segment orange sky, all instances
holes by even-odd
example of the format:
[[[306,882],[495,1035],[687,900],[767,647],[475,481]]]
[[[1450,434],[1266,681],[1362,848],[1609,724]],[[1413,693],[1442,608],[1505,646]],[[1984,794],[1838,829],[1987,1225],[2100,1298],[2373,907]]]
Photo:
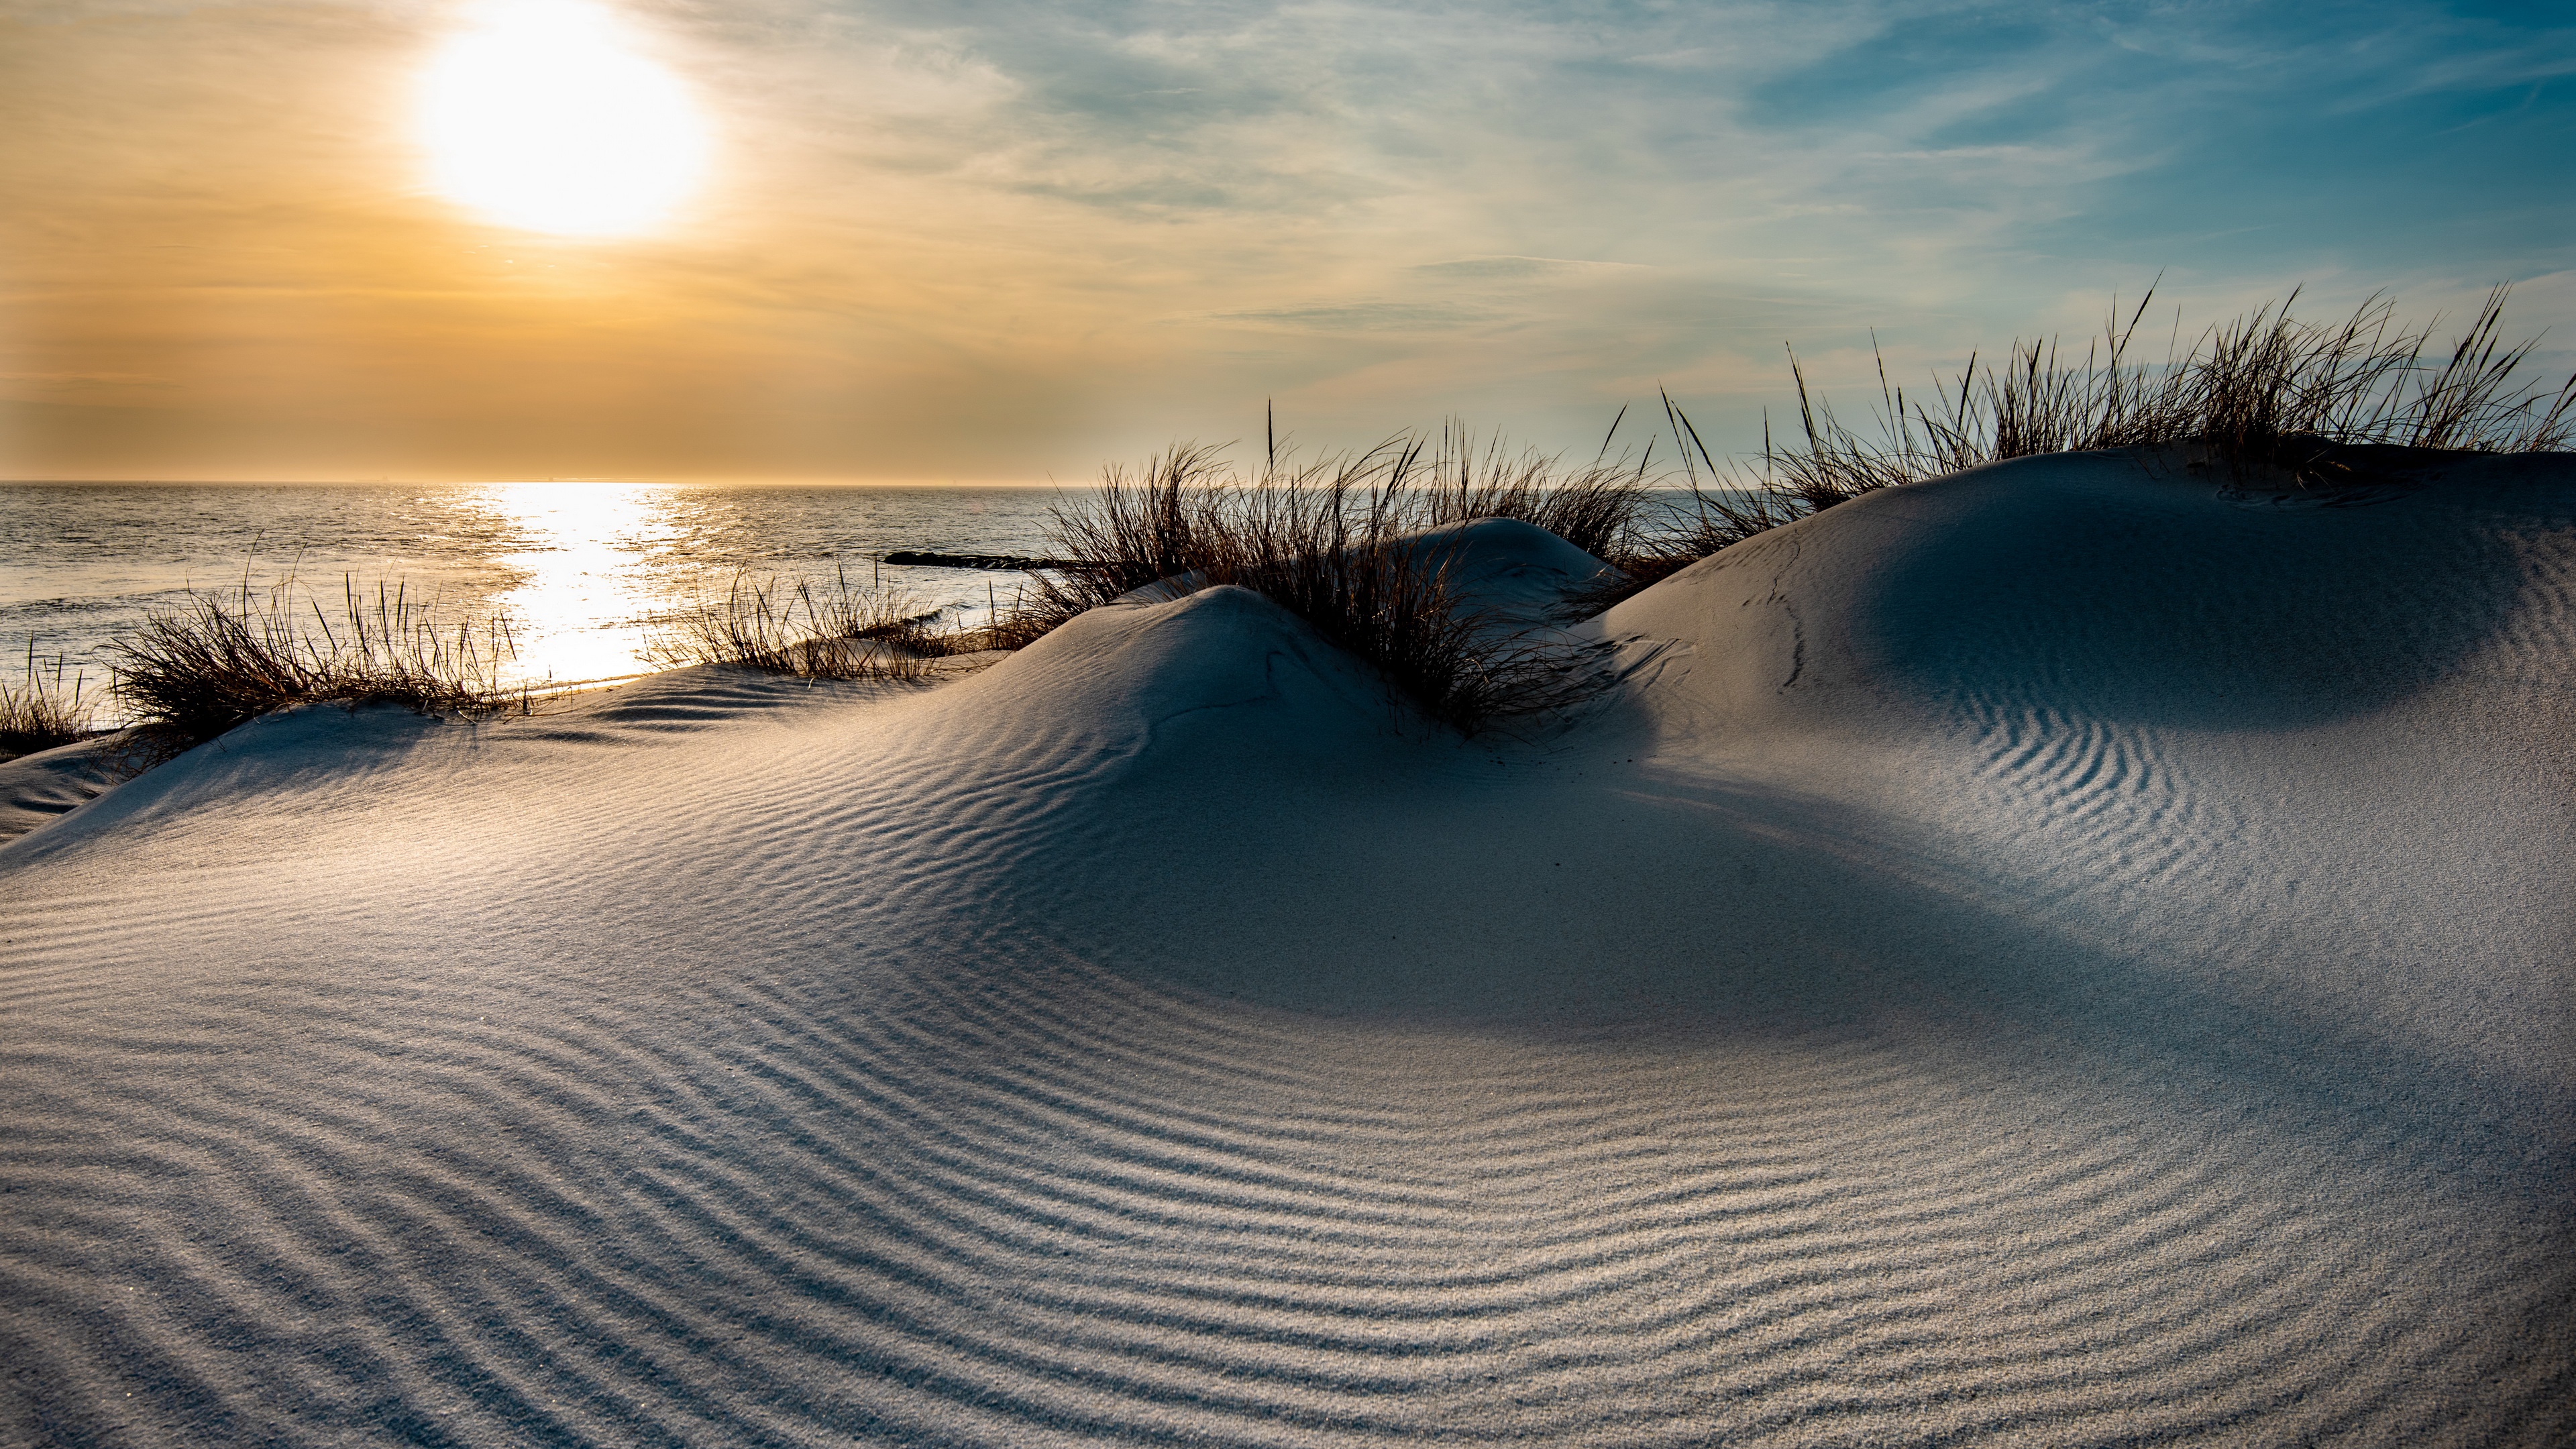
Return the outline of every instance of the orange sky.
[[[1783,339],[1848,383],[1863,376],[1872,326],[1897,363],[1928,369],[2028,330],[2089,330],[2108,296],[2156,277],[2202,321],[2305,281],[2323,309],[2390,285],[2408,316],[2449,308],[2505,275],[2527,279],[2509,319],[2523,333],[2576,315],[2563,158],[2522,182],[2472,180],[2490,215],[2442,231],[2408,218],[2362,240],[2323,203],[2291,215],[2254,185],[2208,192],[2185,227],[2140,206],[2173,187],[2178,130],[2153,147],[2116,124],[2201,85],[2178,42],[2166,71],[2048,26],[1918,34],[1908,13],[1854,4],[1793,18],[1750,6],[1644,19],[1534,5],[1476,12],[1110,5],[632,5],[608,12],[626,43],[686,86],[713,132],[709,179],[662,224],[622,238],[553,237],[504,225],[432,190],[413,100],[425,65],[478,17],[462,5],[70,3],[0,9],[0,477],[1023,480],[1075,476],[1176,439],[1257,436],[1265,398],[1308,441],[1351,444],[1454,414],[1547,446],[1588,449],[1617,407],[1667,385],[1741,447],[1784,390]],[[2367,145],[2372,124],[2432,135],[2408,107],[2483,105],[2564,60],[2564,40],[2451,38],[2448,91],[2391,79],[2380,107],[2310,146]],[[1873,70],[1894,44],[2020,52],[2026,71],[1959,63],[1894,98]],[[2565,137],[2564,104],[2551,98],[2512,136]],[[2132,92],[2084,90],[2085,67],[2114,64]],[[2033,105],[2051,87],[2099,110]]]

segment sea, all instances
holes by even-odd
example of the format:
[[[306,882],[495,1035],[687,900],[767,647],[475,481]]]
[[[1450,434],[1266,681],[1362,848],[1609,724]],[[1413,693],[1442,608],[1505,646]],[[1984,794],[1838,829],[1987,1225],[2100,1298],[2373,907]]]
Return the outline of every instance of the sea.
[[[283,592],[336,618],[348,590],[371,600],[382,585],[446,623],[481,628],[506,617],[513,647],[504,682],[570,688],[648,672],[650,644],[673,616],[742,582],[765,586],[844,579],[903,591],[952,626],[972,627],[1011,604],[1020,574],[881,564],[896,551],[1042,557],[1051,507],[1073,496],[1057,487],[782,487],[550,481],[471,484],[278,484],[0,483],[0,681],[19,685],[32,654],[39,671],[100,688],[113,666],[116,644],[155,611],[185,607],[191,593]]]

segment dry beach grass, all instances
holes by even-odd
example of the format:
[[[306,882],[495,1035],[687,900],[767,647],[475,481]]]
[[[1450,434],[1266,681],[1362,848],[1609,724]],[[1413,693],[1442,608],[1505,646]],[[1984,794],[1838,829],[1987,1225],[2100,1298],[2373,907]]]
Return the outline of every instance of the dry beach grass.
[[[666,667],[725,663],[806,679],[877,679],[918,682],[931,676],[936,658],[955,651],[960,640],[933,629],[939,612],[922,610],[914,598],[876,583],[855,586],[842,570],[827,584],[807,579],[754,581],[737,574],[720,601],[700,600],[695,607],[664,620],[649,657]]]
[[[88,691],[86,676],[76,673],[67,685],[63,656],[40,660],[32,637],[23,662],[21,683],[12,685],[0,680],[0,761],[81,740],[95,730],[96,700]]]
[[[1579,702],[1597,686],[1588,653],[1542,625],[1506,620],[1467,597],[1453,571],[1457,527],[1473,520],[1507,519],[1542,528],[1595,557],[1625,551],[1639,531],[1648,506],[1648,460],[1608,459],[1571,469],[1544,455],[1508,452],[1498,439],[1484,446],[1455,426],[1395,439],[1363,452],[1283,462],[1274,446],[1259,473],[1247,478],[1232,471],[1219,448],[1183,444],[1148,461],[1139,474],[1113,465],[1092,497],[1059,507],[1049,541],[1059,568],[1039,575],[1005,628],[1021,644],[1079,614],[1158,583],[1176,589],[1237,584],[1269,598],[1372,666],[1431,717],[1467,733]]]
[[[2317,323],[2293,315],[2298,294],[2202,332],[2188,351],[2179,350],[2180,318],[2161,362],[2134,355],[2155,289],[2124,312],[2115,299],[2101,335],[2077,358],[2056,340],[2015,340],[2001,365],[1971,359],[1956,375],[1911,398],[1879,362],[1880,397],[1867,433],[1847,424],[1810,385],[1793,349],[1789,358],[1798,411],[1799,439],[1775,439],[1766,420],[1757,471],[1718,458],[1668,393],[1659,399],[1692,503],[1638,538],[1634,552],[1607,555],[1622,573],[1570,598],[1569,606],[1595,613],[1703,557],[1855,497],[2021,457],[2109,449],[2164,449],[2189,462],[2221,468],[2239,485],[2309,489],[2353,483],[2405,452],[2495,454],[2564,451],[2576,437],[2576,375],[2554,389],[2522,380],[2537,338],[2506,345],[2501,328],[2510,285],[2497,286],[2446,350],[2433,344],[2440,318],[2414,326],[2396,324],[2392,299],[2375,294],[2341,322]]]
[[[2076,360],[2055,340],[2016,340],[2003,364],[1970,362],[1927,401],[1888,381],[1882,361],[1874,437],[1856,432],[1809,388],[1802,366],[1790,355],[1803,443],[1765,447],[1759,491],[1810,513],[1864,493],[2019,457],[2113,448],[2197,445],[2239,476],[2264,469],[2307,485],[2331,480],[2348,469],[2337,449],[2357,444],[2484,453],[2563,451],[2576,431],[2576,375],[2555,390],[2519,381],[2537,339],[2505,346],[2500,333],[2509,286],[2496,287],[2446,353],[2432,342],[2440,318],[2413,327],[2395,324],[2393,300],[2375,295],[2338,324],[2309,322],[2292,315],[2298,294],[2202,332],[2187,353],[2170,348],[2161,363],[2135,359],[2136,338],[2154,298],[2152,287],[2124,317],[2116,301],[2101,336]],[[1686,467],[1720,471],[1693,434],[1683,450]]]
[[[292,579],[258,592],[245,583],[229,594],[197,593],[179,607],[153,611],[134,634],[116,642],[113,692],[136,723],[162,729],[186,744],[209,739],[269,712],[297,703],[395,703],[421,710],[481,717],[529,707],[529,691],[502,686],[500,672],[513,651],[507,620],[496,618],[482,629],[441,620],[433,603],[412,598],[405,586],[378,584],[369,592],[344,577],[340,613],[336,621],[310,598],[299,607]]]

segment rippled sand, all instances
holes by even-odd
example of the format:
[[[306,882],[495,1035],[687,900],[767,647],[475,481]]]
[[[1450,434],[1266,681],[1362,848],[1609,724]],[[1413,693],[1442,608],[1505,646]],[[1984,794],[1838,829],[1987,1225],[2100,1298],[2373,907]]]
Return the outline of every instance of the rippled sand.
[[[1855,502],[1675,576],[1590,626],[1620,647],[1621,687],[1591,716],[1538,740],[1462,743],[1403,721],[1363,671],[1240,590],[1095,612],[1020,655],[926,691],[677,672],[539,718],[474,725],[324,708],[269,719],[122,786],[0,850],[0,1439],[16,1443],[1328,1443],[1519,1437],[1577,1443],[2557,1443],[2576,1430],[2576,1065],[2576,476],[2562,460],[2495,463],[2337,508],[2253,497],[2111,455],[2023,462]],[[1544,584],[1568,561],[1507,529],[1485,540],[1498,575]]]

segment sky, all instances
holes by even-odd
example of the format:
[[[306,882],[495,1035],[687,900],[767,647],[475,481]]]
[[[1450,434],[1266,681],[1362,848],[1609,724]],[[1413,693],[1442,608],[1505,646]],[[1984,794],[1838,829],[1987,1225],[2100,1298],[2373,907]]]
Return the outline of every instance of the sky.
[[[1248,4],[1222,0],[388,0],[384,1],[0,0],[0,478],[1072,481],[1180,440],[1258,442],[1266,405],[1303,445],[1349,447],[1446,420],[1588,458],[1618,409],[1670,390],[1722,452],[1758,448],[1763,418],[1793,404],[1784,344],[1852,411],[1875,395],[1873,345],[1899,380],[1923,380],[2023,335],[2093,333],[2112,304],[2159,284],[2156,316],[2187,334],[2302,286],[2302,314],[2335,315],[2384,290],[2403,318],[2460,317],[2492,283],[2518,282],[2506,322],[2561,379],[2576,362],[2576,18],[2564,5],[1731,3]],[[579,10],[625,65],[648,69],[693,130],[608,126],[656,200],[644,219],[567,235],[495,209],[432,122],[425,89],[458,46],[528,19]],[[547,155],[549,122],[495,98],[504,155]]]

